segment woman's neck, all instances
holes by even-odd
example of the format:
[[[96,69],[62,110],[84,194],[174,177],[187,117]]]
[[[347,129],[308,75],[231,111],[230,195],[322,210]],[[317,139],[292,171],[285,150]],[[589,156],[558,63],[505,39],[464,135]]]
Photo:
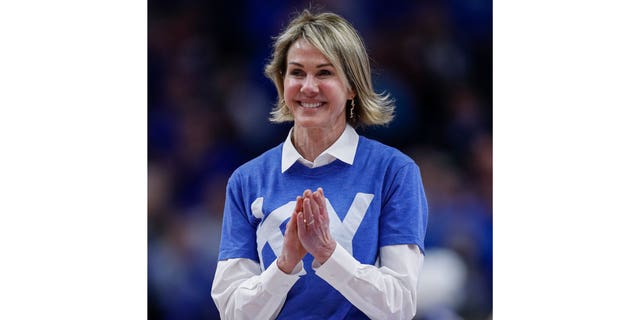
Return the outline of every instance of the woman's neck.
[[[314,161],[319,155],[337,141],[346,128],[346,122],[330,128],[308,128],[300,126],[294,124],[292,139],[293,145],[303,158],[310,161]]]

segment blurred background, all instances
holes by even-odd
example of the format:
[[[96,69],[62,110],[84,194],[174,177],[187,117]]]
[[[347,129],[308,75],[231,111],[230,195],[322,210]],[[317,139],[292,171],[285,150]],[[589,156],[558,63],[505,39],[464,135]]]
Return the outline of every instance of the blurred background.
[[[206,1],[192,0],[148,0],[148,318],[153,319],[216,319],[220,317],[210,296],[210,289],[216,268],[226,181],[235,168],[283,141],[291,124],[275,125],[266,120],[277,96],[275,88],[262,73],[270,55],[272,40],[286,25],[292,13],[308,7],[309,2],[265,0]],[[387,91],[396,99],[397,117],[388,127],[358,129],[359,133],[397,148],[411,156],[420,165],[429,205],[429,213],[424,270],[419,283],[418,319],[491,319],[492,312],[492,1],[486,0],[418,1],[337,0],[313,2],[315,6],[341,15],[351,22],[363,37],[371,58],[376,91]]]

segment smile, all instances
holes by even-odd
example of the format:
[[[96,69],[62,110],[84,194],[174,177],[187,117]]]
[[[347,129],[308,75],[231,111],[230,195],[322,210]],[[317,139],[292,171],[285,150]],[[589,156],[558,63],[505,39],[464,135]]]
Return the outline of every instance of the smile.
[[[317,108],[319,107],[324,103],[320,102],[312,103],[308,103],[300,102],[300,105],[305,108]]]

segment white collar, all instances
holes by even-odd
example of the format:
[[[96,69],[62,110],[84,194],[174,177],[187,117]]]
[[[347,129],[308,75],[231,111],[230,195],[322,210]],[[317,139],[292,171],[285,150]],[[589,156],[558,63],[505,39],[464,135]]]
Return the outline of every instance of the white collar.
[[[291,128],[282,148],[281,171],[283,173],[287,170],[297,161],[311,168],[319,167],[330,163],[334,160],[337,159],[350,165],[352,165],[354,160],[359,138],[359,136],[353,127],[347,124],[341,136],[328,148],[324,151],[312,162],[307,160],[302,157],[292,144],[291,139],[293,128]]]

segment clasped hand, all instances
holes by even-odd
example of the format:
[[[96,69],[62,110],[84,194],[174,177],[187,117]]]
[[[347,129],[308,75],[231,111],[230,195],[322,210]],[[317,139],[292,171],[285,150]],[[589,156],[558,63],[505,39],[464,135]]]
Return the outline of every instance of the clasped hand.
[[[280,256],[277,261],[278,267],[284,272],[291,273],[293,269],[306,254],[308,252],[321,264],[325,262],[331,255],[335,249],[336,243],[330,233],[330,221],[328,216],[324,194],[322,188],[318,188],[314,193],[307,189],[304,191],[303,195],[296,198],[296,205],[290,220],[287,224],[284,237],[283,248]]]

